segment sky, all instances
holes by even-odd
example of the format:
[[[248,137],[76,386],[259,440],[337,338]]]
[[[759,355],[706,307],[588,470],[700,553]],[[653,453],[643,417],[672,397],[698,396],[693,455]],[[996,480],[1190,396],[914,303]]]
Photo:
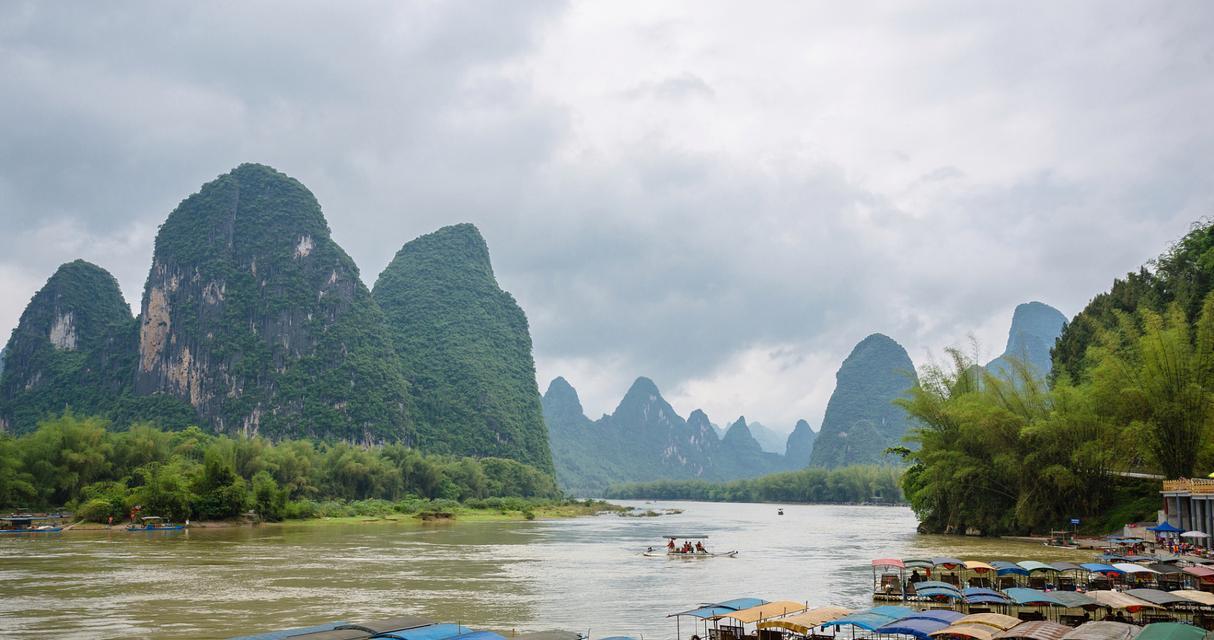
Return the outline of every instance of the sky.
[[[0,2],[0,253],[0,334],[12,330],[28,300],[60,263],[83,257],[112,271],[137,312],[158,223],[185,197],[242,162],[264,162],[304,182],[319,199],[337,241],[354,257],[368,286],[405,241],[445,225],[472,221],[487,237],[499,282],[517,298],[530,320],[541,392],[557,374],[574,384],[590,417],[610,412],[636,376],[651,377],[680,414],[702,407],[719,424],[743,416],[786,431],[801,417],[819,426],[839,365],[857,342],[875,331],[892,336],[920,366],[974,340],[985,359],[1001,353],[1015,305],[1039,299],[1072,316],[1116,277],[1145,264],[1214,209],[1214,2],[1185,2],[643,2],[380,2],[38,3]]]

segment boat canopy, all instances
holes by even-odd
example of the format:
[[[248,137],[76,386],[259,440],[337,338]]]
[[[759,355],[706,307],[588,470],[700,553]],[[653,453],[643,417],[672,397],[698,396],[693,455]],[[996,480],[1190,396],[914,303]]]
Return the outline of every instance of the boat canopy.
[[[1148,527],[1147,530],[1159,533],[1181,533],[1183,530],[1174,526],[1169,522],[1166,521],[1153,527]]]
[[[1029,571],[1015,563],[1007,561],[994,561],[990,563],[996,570],[998,575],[1016,575],[1029,576]]]
[[[706,603],[695,609],[668,615],[667,617],[690,616],[702,619],[708,619],[729,612],[753,607],[767,603],[767,601],[756,598],[738,598],[718,603]]]
[[[967,615],[953,623],[956,624],[978,624],[992,627],[1000,631],[1004,631],[1013,627],[1023,622],[1015,617],[997,613],[980,613]]]
[[[947,627],[953,622],[964,616],[958,612],[943,610],[929,610],[899,619],[877,628],[875,632],[879,634],[888,634],[909,635],[921,640],[930,640],[931,633]]]
[[[452,623],[442,623],[427,626],[405,629],[378,634],[377,638],[389,638],[399,640],[446,640],[472,633],[473,629]]]
[[[808,607],[804,603],[792,601],[773,601],[749,608],[728,612],[713,616],[711,619],[732,619],[744,623],[751,623],[766,619],[805,611]]]
[[[993,566],[984,562],[971,560],[964,562],[965,569],[980,572],[991,571],[995,570]]]
[[[930,587],[923,589],[916,589],[914,595],[926,597],[956,599],[965,599],[961,592],[954,589],[947,589],[936,587]]]
[[[1054,591],[1049,593],[1053,599],[1066,608],[1077,608],[1094,609],[1100,605],[1094,599],[1084,594],[1072,591]]]
[[[1184,570],[1174,564],[1163,562],[1158,562],[1148,565],[1148,566],[1158,573],[1164,575],[1171,575],[1184,574]]]
[[[917,591],[921,589],[936,588],[946,589],[958,592],[960,594],[961,590],[957,586],[941,581],[923,581],[914,583],[914,587]]]
[[[1126,557],[1128,561],[1138,563],[1148,562],[1152,562],[1156,560],[1156,558],[1150,556],[1136,555],[1130,555]]]
[[[403,616],[364,623],[344,623],[335,628],[339,630],[355,630],[368,632],[373,635],[383,633],[430,626],[435,623],[431,620],[415,616]]]
[[[1025,560],[1016,563],[1021,567],[1030,573],[1041,571],[1055,572],[1060,571],[1052,565],[1037,561],[1031,560]]]
[[[964,561],[956,558],[948,557],[935,557],[931,559],[935,566],[941,566],[951,568],[964,566]]]
[[[506,640],[504,636],[490,631],[482,631],[475,631],[457,636],[456,636],[450,640]]]
[[[1018,625],[1006,631],[994,635],[994,640],[1059,640],[1073,628],[1051,621],[1030,621]]]
[[[512,637],[515,640],[584,640],[585,636],[578,632],[574,632],[556,629],[540,631],[520,634]]]
[[[921,568],[930,569],[935,566],[932,560],[925,559],[904,559],[903,564],[904,568],[911,569]]]
[[[1114,574],[1124,574],[1125,572],[1111,565],[1103,563],[1082,563],[1079,567],[1091,573]]]
[[[1044,591],[1029,588],[1017,587],[1004,590],[1005,595],[1018,605],[1037,605],[1042,604],[1051,605],[1066,606],[1055,597],[1053,592],[1048,593]]]
[[[972,587],[966,587],[962,593],[967,604],[1009,604],[1009,599],[1003,594],[990,588]]]
[[[709,536],[705,534],[679,534],[677,535],[666,535],[660,536],[664,539],[707,539]]]
[[[1207,592],[1196,590],[1177,590],[1170,592],[1174,595],[1185,597],[1198,604],[1205,606],[1214,606],[1214,594]]]
[[[306,627],[281,630],[252,635],[236,637],[228,640],[283,640],[287,638],[304,637],[314,636],[316,634],[332,631],[343,625],[348,624],[344,621],[339,621]]]
[[[884,625],[914,614],[914,610],[908,607],[892,605],[886,605],[852,613],[822,624],[822,628],[831,627],[839,627],[847,625],[856,626],[871,632]]]
[[[1149,608],[1158,609],[1162,607],[1123,592],[1105,590],[1098,590],[1094,591],[1089,591],[1087,595],[1095,600],[1099,605],[1113,609],[1123,609],[1134,612],[1144,608]]]
[[[1162,622],[1145,625],[1137,637],[1138,640],[1202,640],[1205,635],[1205,630],[1193,625],[1175,622]]]
[[[1141,631],[1140,627],[1130,624],[1108,621],[1092,621],[1083,624],[1064,635],[1061,640],[1133,640]]]
[[[1202,579],[1203,580],[1208,580],[1214,577],[1214,570],[1206,566],[1196,565],[1198,566],[1191,566],[1182,568],[1184,572]]]
[[[1148,602],[1166,607],[1178,604],[1196,604],[1194,601],[1182,595],[1178,595],[1157,589],[1145,588],[1138,588],[1125,591],[1125,593],[1134,597],[1139,598]]]
[[[804,612],[780,618],[767,620],[759,623],[758,628],[762,629],[779,628],[789,630],[802,635],[809,635],[811,630],[827,622],[838,619],[851,613],[850,610],[838,607],[827,606],[809,609]]]
[[[1117,569],[1127,574],[1138,574],[1145,573],[1154,574],[1159,573],[1148,567],[1138,564],[1125,562],[1112,565]]]
[[[871,565],[874,567],[888,567],[905,568],[904,562],[900,559],[894,558],[884,558],[880,559],[871,560]]]
[[[928,636],[937,637],[955,637],[970,638],[974,640],[990,640],[998,630],[990,626],[977,624],[953,624],[932,632]]]
[[[1083,569],[1080,565],[1069,562],[1057,562],[1050,564],[1057,572],[1076,571]]]

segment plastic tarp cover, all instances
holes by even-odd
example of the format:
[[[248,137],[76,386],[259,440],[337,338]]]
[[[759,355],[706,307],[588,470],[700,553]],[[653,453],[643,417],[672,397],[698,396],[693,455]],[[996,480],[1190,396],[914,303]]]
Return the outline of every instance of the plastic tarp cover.
[[[1029,575],[1029,571],[1018,564],[1006,561],[995,561],[990,563],[995,569],[996,569],[997,575],[1020,575],[1025,576]]]
[[[1096,621],[1085,623],[1064,635],[1061,640],[1134,640],[1141,631],[1140,627],[1124,623],[1108,621]]]
[[[935,557],[931,559],[935,566],[956,567],[964,566],[964,561],[956,558],[948,557]]]
[[[1051,565],[1055,570],[1060,572],[1067,571],[1076,571],[1082,568],[1080,565],[1069,562],[1056,562],[1051,564]]]
[[[994,640],[1058,640],[1071,631],[1072,627],[1049,621],[1032,621],[1023,623],[1003,632],[994,635]]]
[[[1039,571],[1044,571],[1055,572],[1059,570],[1053,566],[1042,562],[1030,560],[1027,560],[1016,563],[1021,567],[1031,573]]]
[[[921,581],[923,582],[918,582],[913,585],[916,590],[931,588],[938,588],[951,590],[960,593],[961,590],[956,586],[951,584],[940,581]]]
[[[1214,577],[1214,570],[1209,567],[1208,566],[1197,566],[1192,566],[1183,568],[1184,572],[1198,577],[1204,580],[1207,580]]]
[[[947,589],[935,587],[920,589],[916,589],[915,595],[925,597],[955,599],[959,600],[963,599],[963,595],[955,589]]]
[[[1148,567],[1142,565],[1126,562],[1122,562],[1112,565],[1116,568],[1127,574],[1147,573],[1154,574],[1159,573]]]
[[[1202,640],[1205,635],[1205,630],[1189,624],[1173,622],[1147,624],[1136,638],[1143,640]]]
[[[1131,611],[1136,611],[1144,608],[1159,609],[1159,606],[1126,593],[1106,590],[1099,590],[1095,591],[1090,591],[1086,594],[1095,600],[1100,605],[1114,609],[1123,609]]]
[[[1168,606],[1178,604],[1197,604],[1193,600],[1182,595],[1178,595],[1157,589],[1143,588],[1129,589],[1124,593],[1157,605]]]
[[[1083,569],[1093,573],[1100,573],[1105,574],[1116,573],[1120,574],[1125,572],[1111,565],[1100,563],[1084,563],[1079,566]]]
[[[803,635],[808,635],[812,629],[827,622],[840,618],[851,613],[849,609],[828,606],[810,609],[804,612],[785,617],[765,621],[758,624],[759,629],[774,628],[780,628],[790,630]]]
[[[283,640],[290,637],[333,630],[348,623],[344,621],[338,621],[307,627],[273,631],[259,634],[231,638],[228,640]]]
[[[1206,606],[1214,606],[1214,594],[1207,592],[1195,590],[1177,590],[1170,592],[1174,595],[1184,597],[1199,604]]]
[[[875,559],[870,562],[873,567],[891,567],[904,568],[905,565],[901,559],[891,558],[884,558],[880,559]]]
[[[1096,600],[1084,594],[1071,591],[1055,591],[1050,593],[1051,597],[1062,606],[1068,608],[1095,608],[1099,605]]]
[[[906,607],[891,605],[885,605],[866,610],[859,611],[825,623],[820,626],[825,627],[836,627],[848,625],[856,626],[869,631],[874,631],[878,628],[899,619],[913,615],[915,610]]]
[[[717,603],[706,604],[698,608],[669,615],[666,617],[682,616],[686,615],[703,619],[707,619],[730,612],[766,604],[766,601],[758,598],[739,598]]]
[[[966,569],[978,572],[993,571],[994,567],[987,563],[979,561],[974,561],[965,561],[964,565]]]

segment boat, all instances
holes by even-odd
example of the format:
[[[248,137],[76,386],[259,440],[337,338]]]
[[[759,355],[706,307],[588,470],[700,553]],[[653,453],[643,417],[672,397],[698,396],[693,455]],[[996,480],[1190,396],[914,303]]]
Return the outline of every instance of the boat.
[[[137,524],[133,523],[125,528],[128,531],[134,532],[145,531],[172,531],[185,529],[187,525],[181,524],[169,523],[163,522],[163,518],[156,516],[146,516],[141,518],[142,524]]]
[[[0,534],[26,534],[57,533],[63,531],[63,527],[55,525],[43,524],[39,525],[34,523],[53,520],[57,518],[50,516],[16,515],[0,517]]]
[[[781,507],[780,509],[779,507],[777,515],[782,516],[784,515],[784,511]]]
[[[1075,540],[1073,532],[1069,531],[1051,531],[1049,539],[1043,545],[1053,547],[1067,549],[1078,549],[1079,547]]]
[[[651,546],[641,554],[646,557],[663,557],[671,559],[702,559],[718,557],[737,557],[738,551],[734,550],[723,552],[711,552],[704,550],[701,543],[697,543],[701,550],[681,551],[684,545],[677,545],[675,541],[682,540],[689,544],[691,540],[703,540],[708,538],[708,535],[668,535],[662,537],[670,542],[660,547]]]

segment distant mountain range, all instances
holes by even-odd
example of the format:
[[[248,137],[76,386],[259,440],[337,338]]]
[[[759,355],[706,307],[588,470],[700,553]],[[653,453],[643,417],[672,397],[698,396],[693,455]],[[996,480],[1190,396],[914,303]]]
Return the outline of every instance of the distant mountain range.
[[[586,417],[576,391],[564,378],[558,377],[551,382],[542,402],[558,480],[566,489],[581,495],[600,495],[610,484],[667,479],[700,479],[716,481],[753,477],[779,471],[801,468],[808,462],[808,455],[803,455],[807,432],[812,433],[805,422],[795,439],[790,433],[793,457],[764,451],[753,435],[744,418],[740,417],[719,436],[705,413],[697,409],[684,420],[665,399],[651,379],[641,377],[635,381],[612,413],[594,421]]]

